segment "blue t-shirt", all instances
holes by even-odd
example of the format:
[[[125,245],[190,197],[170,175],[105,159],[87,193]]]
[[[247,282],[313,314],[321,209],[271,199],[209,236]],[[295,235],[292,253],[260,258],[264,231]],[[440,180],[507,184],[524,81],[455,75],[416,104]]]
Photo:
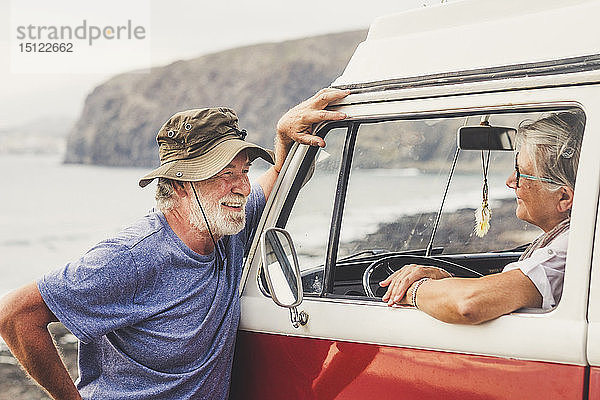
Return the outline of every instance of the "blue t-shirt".
[[[223,237],[216,245],[223,262],[220,266],[214,252],[209,255],[200,255],[188,248],[171,229],[162,213],[152,212],[111,239],[99,243],[80,259],[42,277],[37,284],[44,301],[57,318],[79,339],[79,378],[76,385],[85,399],[227,399],[234,346],[240,311],[238,291],[244,256],[247,252],[265,204],[265,196],[258,185],[248,197],[245,229],[236,235]]]

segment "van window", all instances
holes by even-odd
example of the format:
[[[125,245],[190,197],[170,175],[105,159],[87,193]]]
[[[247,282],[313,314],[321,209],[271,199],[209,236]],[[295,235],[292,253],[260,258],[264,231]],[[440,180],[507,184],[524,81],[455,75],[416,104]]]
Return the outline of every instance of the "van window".
[[[346,127],[330,129],[325,138],[328,145],[309,158],[316,160],[309,174],[297,176],[293,187],[303,187],[288,197],[278,224],[290,232],[295,244],[301,269],[304,293],[310,295],[356,297],[372,297],[365,288],[365,272],[371,264],[389,255],[430,256],[459,265],[483,275],[501,272],[505,265],[517,260],[531,241],[543,233],[540,228],[517,218],[515,191],[505,184],[515,169],[515,150],[457,150],[457,130],[464,125],[478,126],[483,120],[495,127],[517,128],[522,121],[539,119],[545,110],[532,112],[498,112],[494,114],[369,121],[349,121],[350,130]],[[476,235],[475,210],[482,205],[485,190],[491,215],[486,235]],[[379,269],[367,281],[376,298],[386,292],[376,284],[399,266],[389,265]],[[333,266],[325,274],[325,265]]]
[[[303,286],[306,294],[366,297],[367,293],[363,284],[363,273],[371,263],[392,254],[429,255],[459,264],[484,275],[501,272],[505,265],[517,260],[529,243],[543,232],[540,228],[516,218],[516,202],[514,190],[506,186],[506,179],[514,173],[515,151],[460,150],[457,155],[457,130],[464,125],[479,125],[483,120],[495,127],[518,127],[521,121],[539,119],[543,111],[514,113],[500,112],[494,114],[359,122],[346,139],[346,128],[333,129],[326,137],[327,147],[318,155],[314,175],[299,192],[286,227],[291,233],[296,245],[303,277]],[[475,233],[475,210],[482,205],[484,189],[491,214],[488,233],[480,236]],[[337,248],[329,252],[335,256],[331,275],[323,275],[328,251],[330,233],[338,239]],[[369,282],[376,283],[391,272],[380,269]],[[346,195],[334,205],[335,194],[346,187]],[[381,296],[384,290],[374,283],[372,290],[376,296]],[[349,170],[340,171],[344,151]],[[332,214],[335,208],[342,216],[338,226]],[[327,292],[325,282],[333,282],[333,290]]]
[[[385,290],[376,284],[404,264],[419,261],[410,261],[397,265],[386,264],[369,275],[365,272],[372,263],[390,255],[431,256],[458,264],[469,269],[466,276],[473,271],[484,275],[501,272],[505,265],[517,260],[529,243],[542,233],[541,229],[517,218],[515,192],[505,184],[515,169],[515,151],[457,150],[457,130],[464,125],[478,125],[483,121],[497,127],[518,127],[522,120],[537,120],[543,114],[539,112],[501,113],[493,115],[477,115],[443,118],[430,118],[376,122],[363,122],[357,130],[349,173],[346,181],[347,192],[343,203],[337,206],[343,210],[334,271],[331,276],[324,276],[325,283],[333,280],[332,296],[382,296]],[[475,210],[482,205],[485,191],[491,217],[486,235],[476,235]],[[310,280],[312,276],[306,275],[303,280]],[[373,294],[368,294],[367,283]]]
[[[292,237],[298,256],[300,267],[304,276],[310,276],[303,280],[304,293],[313,294],[321,293],[323,273],[334,204],[337,183],[346,135],[347,128],[336,128],[329,131],[325,137],[326,145],[325,149],[319,149],[315,157],[313,166],[306,177],[301,177],[305,182],[294,204],[286,226]]]

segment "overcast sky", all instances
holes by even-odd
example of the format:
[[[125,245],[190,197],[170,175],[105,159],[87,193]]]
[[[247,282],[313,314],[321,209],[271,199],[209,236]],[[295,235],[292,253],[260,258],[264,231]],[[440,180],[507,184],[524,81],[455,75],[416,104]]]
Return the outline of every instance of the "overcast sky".
[[[155,66],[238,46],[271,41],[279,41],[327,33],[367,28],[374,18],[378,16],[439,3],[431,0],[304,0],[300,1],[260,0],[247,1],[237,0],[211,2],[186,0],[137,0],[147,2],[150,13],[150,63]],[[79,113],[86,95],[97,85],[110,77],[113,73],[41,74],[23,74],[11,73],[10,62],[10,36],[15,34],[11,29],[11,11],[20,0],[0,0],[0,52],[0,128],[23,125],[30,120],[54,115],[74,117]],[[33,21],[50,24],[47,10],[42,12],[31,6],[27,16]],[[58,7],[53,11],[61,17],[69,16],[68,7]],[[135,59],[131,66],[123,65],[123,72],[135,67]],[[76,19],[81,18],[77,15],[70,16]],[[56,1],[46,1],[47,5]]]

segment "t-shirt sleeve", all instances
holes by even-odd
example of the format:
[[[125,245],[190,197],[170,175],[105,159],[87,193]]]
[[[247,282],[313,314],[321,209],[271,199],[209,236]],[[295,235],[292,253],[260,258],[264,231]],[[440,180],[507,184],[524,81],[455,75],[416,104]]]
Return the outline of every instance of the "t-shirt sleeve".
[[[132,307],[136,293],[137,271],[129,249],[125,246],[104,242],[94,247],[78,260],[68,264],[63,268],[46,274],[38,280],[37,285],[42,297],[49,308],[62,323],[82,342],[87,343],[111,331],[135,322],[138,317]]]
[[[246,224],[242,235],[240,236],[243,238],[245,247],[245,255],[249,250],[250,244],[251,244],[266,203],[266,199],[263,191],[259,184],[253,185],[252,190],[248,198],[246,206]]]
[[[542,296],[542,309],[549,310],[557,304],[562,294],[568,239],[568,231],[555,238],[548,246],[533,251],[529,258],[511,263],[504,268],[503,272],[519,269],[532,281]]]

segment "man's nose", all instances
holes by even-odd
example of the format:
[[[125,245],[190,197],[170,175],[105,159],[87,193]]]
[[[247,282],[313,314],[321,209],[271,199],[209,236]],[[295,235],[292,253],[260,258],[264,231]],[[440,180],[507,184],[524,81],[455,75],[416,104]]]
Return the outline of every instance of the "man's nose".
[[[513,171],[511,175],[507,178],[506,183],[507,186],[512,189],[516,189],[517,188],[516,175],[516,171]]]
[[[250,194],[251,190],[251,186],[247,174],[243,174],[238,176],[238,177],[235,181],[232,187],[232,193],[245,195],[243,196],[247,197]]]

